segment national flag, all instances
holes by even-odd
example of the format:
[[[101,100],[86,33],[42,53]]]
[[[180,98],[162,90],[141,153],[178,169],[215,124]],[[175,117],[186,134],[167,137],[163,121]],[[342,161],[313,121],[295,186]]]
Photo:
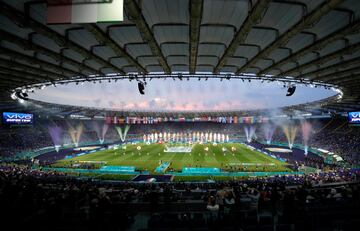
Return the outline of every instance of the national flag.
[[[118,119],[118,123],[120,124],[124,124],[125,120],[124,118],[120,117]]]
[[[112,118],[109,116],[108,115],[105,119],[105,123],[107,124],[111,124],[112,122]]]
[[[88,23],[111,22],[116,22],[123,21],[123,0],[47,0],[47,24],[60,24],[83,23]]]

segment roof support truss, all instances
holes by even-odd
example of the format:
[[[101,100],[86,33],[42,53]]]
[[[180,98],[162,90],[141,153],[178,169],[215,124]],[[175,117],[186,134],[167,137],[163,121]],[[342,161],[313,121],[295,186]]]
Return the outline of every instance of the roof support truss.
[[[355,33],[359,31],[360,29],[360,21],[357,21],[353,23],[328,35],[314,43],[311,44],[294,53],[274,64],[266,68],[257,74],[261,75],[266,74],[270,71],[274,69],[279,68],[289,62],[295,62],[310,52],[315,51],[321,50],[323,48],[327,45],[337,40],[341,39],[347,35],[355,32]]]
[[[303,18],[296,24],[268,46],[264,49],[248,62],[243,66],[237,70],[236,74],[239,74],[243,72],[248,68],[254,66],[260,60],[269,56],[271,52],[272,52],[279,47],[285,46],[289,41],[293,37],[299,33],[306,28],[311,28],[321,17],[329,12],[343,2],[345,0],[330,0],[323,3],[309,14]]]
[[[24,61],[30,64],[34,64],[54,70],[54,73],[60,73],[65,76],[62,77],[65,78],[70,79],[64,74],[67,74],[71,76],[81,76],[84,74],[79,73],[63,67],[61,67],[52,63],[46,62],[35,57],[29,56],[12,50],[7,48],[0,47],[0,53],[3,53],[8,56],[14,59],[19,59]]]
[[[358,43],[346,47],[344,48],[329,54],[299,66],[291,69],[280,74],[278,75],[283,76],[287,76],[294,75],[295,72],[302,74],[302,71],[307,69],[312,66],[316,65],[320,65],[328,62],[332,60],[340,57],[344,55],[353,53],[359,50],[360,48],[360,43]]]
[[[328,66],[317,70],[312,72],[307,73],[302,75],[297,76],[297,78],[304,78],[306,77],[312,80],[328,80],[329,74],[327,74],[323,76],[320,76],[324,73],[325,73],[336,70],[344,69],[350,66],[357,65],[359,65],[360,61],[360,57],[357,58],[351,59],[347,61],[342,62],[337,64]],[[335,74],[330,74],[332,75],[334,75]]]
[[[160,64],[164,70],[164,72],[168,74],[172,72],[158,44],[157,43],[155,38],[140,9],[136,2],[137,1],[129,0],[125,0],[124,3],[125,8],[129,17],[136,25],[139,30],[144,41],[147,42],[154,56],[157,56]]]
[[[96,55],[79,45],[73,42],[55,31],[44,25],[32,19],[28,16],[12,7],[4,2],[0,2],[0,12],[11,20],[21,28],[31,28],[35,32],[44,36],[54,41],[57,45],[61,47],[65,47],[73,50],[78,53],[86,59],[92,59],[97,62],[104,67],[111,67],[115,71],[119,73],[123,73],[122,70]]]
[[[30,72],[38,75],[39,78],[43,78],[45,80],[49,80],[49,81],[53,80],[64,79],[65,77],[56,73],[42,69],[36,68],[32,66],[19,63],[14,60],[8,60],[0,58],[0,69],[5,67],[10,68],[13,70],[14,70],[17,68],[22,70],[26,72]]]
[[[268,7],[270,0],[264,0],[262,1],[258,1],[249,14],[245,20],[241,27],[236,33],[233,39],[226,50],[225,51],[223,55],[220,59],[214,70],[214,73],[219,73],[222,67],[226,64],[229,57],[233,56],[237,49],[240,44],[244,43],[249,33],[253,26],[259,23]]]
[[[105,44],[112,49],[115,53],[117,55],[126,59],[128,63],[134,66],[138,69],[140,73],[147,73],[146,69],[143,67],[132,57],[122,48],[111,38],[109,34],[108,35],[97,26],[94,24],[87,24],[83,26],[94,35],[97,41],[101,44]]]
[[[196,71],[197,58],[198,52],[198,48],[200,37],[200,26],[202,17],[203,5],[203,0],[195,0],[190,2],[190,27],[189,31],[190,39],[189,37],[190,42],[189,53],[190,54],[189,61],[189,70],[191,74],[194,74]]]
[[[82,63],[80,63],[65,56],[43,47],[36,44],[28,40],[25,40],[12,34],[2,30],[0,30],[0,35],[2,39],[15,44],[21,47],[25,50],[32,50],[38,53],[44,54],[45,55],[57,61],[57,62],[66,63],[75,67],[78,68],[79,73],[83,70],[90,71],[88,72],[102,74],[96,70],[89,66],[87,66]]]

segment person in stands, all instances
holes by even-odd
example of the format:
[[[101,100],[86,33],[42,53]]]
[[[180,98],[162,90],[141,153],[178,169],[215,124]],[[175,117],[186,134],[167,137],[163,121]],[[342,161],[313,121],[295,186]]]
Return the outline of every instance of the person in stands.
[[[209,219],[212,220],[216,220],[218,219],[219,205],[216,200],[216,199],[212,194],[210,197],[209,195],[208,202],[207,207],[206,207],[209,212]]]

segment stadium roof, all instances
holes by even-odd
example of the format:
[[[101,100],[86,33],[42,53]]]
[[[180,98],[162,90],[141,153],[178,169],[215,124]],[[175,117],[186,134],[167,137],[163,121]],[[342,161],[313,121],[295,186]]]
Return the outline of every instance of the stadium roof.
[[[8,97],[11,89],[25,85],[84,77],[103,76],[115,73],[121,75],[135,74],[139,75],[158,73],[172,74],[180,72],[187,73],[205,73],[238,75],[244,73],[253,73],[258,76],[273,75],[271,79],[287,76],[338,85],[344,91],[344,98],[340,101],[332,98],[320,106],[330,109],[344,111],[360,109],[360,30],[360,1],[356,0],[271,0],[226,0],[166,0],[124,1],[124,21],[119,23],[77,24],[46,25],[46,1],[13,0],[0,2],[0,52],[0,91],[5,92],[3,98]]]

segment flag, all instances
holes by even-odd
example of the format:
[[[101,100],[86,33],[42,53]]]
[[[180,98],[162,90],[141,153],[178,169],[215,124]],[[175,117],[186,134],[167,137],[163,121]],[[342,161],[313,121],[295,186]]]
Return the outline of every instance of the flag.
[[[116,22],[123,21],[123,0],[47,0],[47,24],[60,24],[83,23],[88,23],[111,22]]]
[[[107,124],[111,124],[112,122],[112,118],[109,116],[108,115],[105,119],[105,123]]]

